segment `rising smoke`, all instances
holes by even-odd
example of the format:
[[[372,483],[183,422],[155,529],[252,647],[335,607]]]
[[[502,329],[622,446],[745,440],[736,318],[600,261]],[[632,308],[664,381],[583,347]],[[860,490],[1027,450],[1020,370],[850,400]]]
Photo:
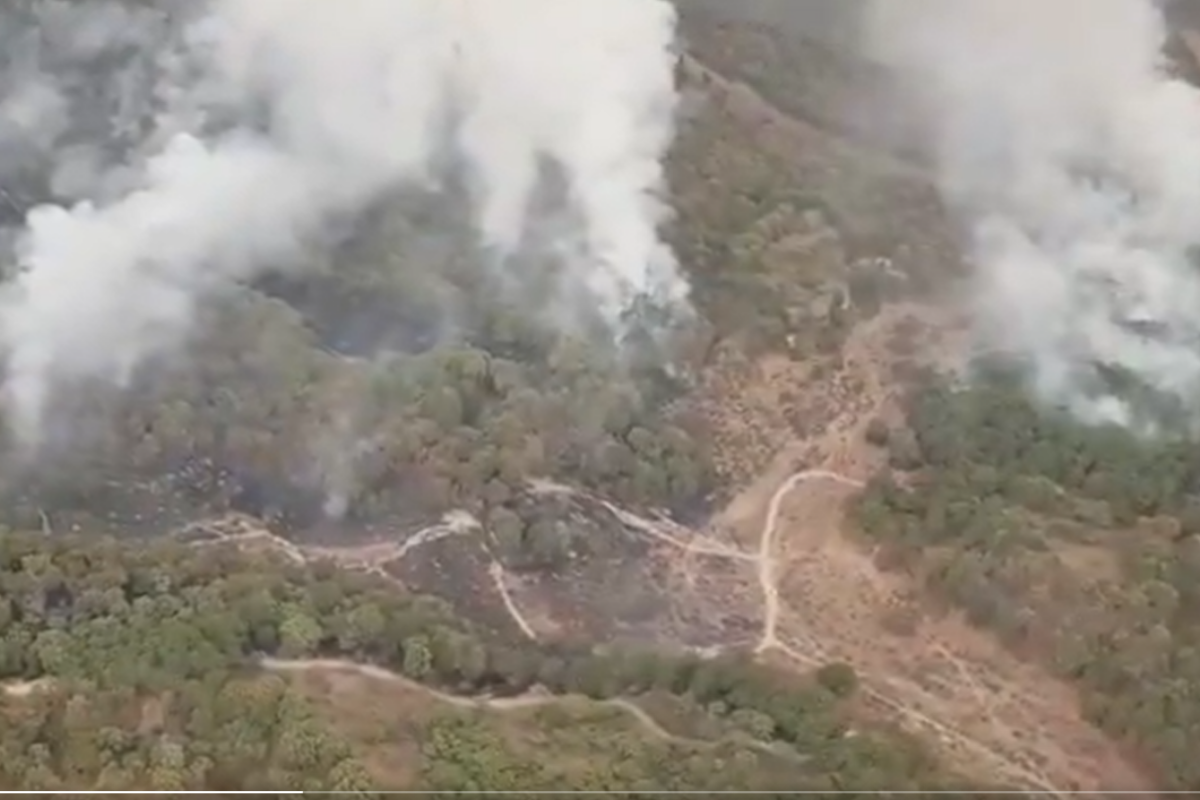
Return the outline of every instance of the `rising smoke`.
[[[869,44],[874,56],[896,70],[932,120],[941,189],[969,225],[978,270],[975,297],[982,326],[991,343],[1029,356],[1043,397],[1088,415],[1118,422],[1130,421],[1125,401],[1093,391],[1096,370],[1117,369],[1151,390],[1196,406],[1200,388],[1200,93],[1168,74],[1162,53],[1167,33],[1160,8],[1151,0],[876,0],[869,13]]]
[[[268,271],[305,263],[305,248],[324,237],[336,221],[352,216],[398,186],[434,186],[448,157],[466,177],[479,241],[501,267],[527,234],[529,209],[547,162],[555,168],[578,226],[562,248],[572,292],[585,291],[604,317],[615,322],[638,294],[684,302],[687,292],[657,231],[665,215],[660,161],[669,143],[675,109],[673,7],[665,0],[235,0],[147,5],[39,0],[0,11],[0,213],[39,201],[18,223],[13,249],[19,268],[7,278],[0,301],[0,340],[7,354],[5,391],[15,431],[28,439],[40,431],[49,394],[77,379],[107,378],[124,382],[146,359],[181,346],[204,299]]]

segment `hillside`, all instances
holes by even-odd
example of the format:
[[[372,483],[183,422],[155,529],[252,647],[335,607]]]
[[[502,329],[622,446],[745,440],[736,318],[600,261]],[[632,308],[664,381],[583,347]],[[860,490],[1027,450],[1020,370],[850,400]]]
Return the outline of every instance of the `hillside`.
[[[842,664],[802,678],[780,674],[733,655],[714,659],[642,648],[558,646],[480,631],[433,598],[410,594],[381,579],[324,563],[297,565],[286,547],[255,556],[213,541],[164,539],[150,546],[100,538],[7,534],[0,546],[4,602],[1,782],[5,788],[52,791],[77,789],[238,790],[297,788],[361,792],[377,789],[552,789],[565,780],[582,789],[866,789],[906,785],[927,787],[944,780],[920,746],[897,735],[853,730],[853,671]]]
[[[406,790],[827,791],[1015,789],[1041,793],[1196,789],[1200,778],[1188,750],[1200,723],[1192,567],[1200,568],[1200,469],[1191,440],[1148,441],[1114,429],[1088,427],[1030,402],[1019,368],[978,360],[955,289],[969,267],[920,153],[890,145],[863,106],[888,114],[889,76],[855,56],[847,7],[811,2],[681,0],[683,118],[669,156],[670,241],[691,284],[696,317],[680,320],[647,303],[632,310],[625,347],[615,349],[595,320],[550,325],[529,309],[551,304],[553,280],[498,274],[474,241],[457,190],[385,199],[341,242],[309,252],[311,271],[267,275],[203,308],[185,358],[135,375],[120,393],[98,386],[54,399],[74,426],[52,439],[34,465],[7,457],[0,472],[0,788],[7,790]],[[988,366],[976,382],[958,381],[965,365]]]

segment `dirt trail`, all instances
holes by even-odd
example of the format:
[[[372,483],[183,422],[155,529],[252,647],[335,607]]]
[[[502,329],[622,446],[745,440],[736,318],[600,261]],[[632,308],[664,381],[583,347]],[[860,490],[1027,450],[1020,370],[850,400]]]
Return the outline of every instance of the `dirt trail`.
[[[813,639],[804,650],[776,633],[784,606],[780,601],[773,545],[786,496],[808,482],[831,483],[852,489],[862,485],[859,480],[828,470],[816,469],[789,474],[770,496],[756,552],[745,552],[723,543],[700,544],[707,536],[693,532],[690,539],[682,538],[687,530],[674,524],[647,518],[552,481],[540,481],[534,491],[576,494],[597,501],[631,530],[645,533],[649,538],[687,553],[703,552],[715,557],[754,562],[757,570],[764,601],[763,627],[757,649],[760,654],[772,649],[807,667],[819,666],[831,660],[830,650]],[[235,520],[231,528],[212,530],[225,543],[244,544],[259,540],[274,546],[290,558],[305,562],[330,558],[348,568],[383,571],[381,566],[413,551],[417,547],[445,537],[447,525],[429,527],[409,538],[406,545],[370,545],[354,548],[303,548],[260,528],[237,530],[251,521]],[[1019,780],[1021,786],[1050,790],[1048,783],[1010,763],[982,743],[908,705],[904,700],[868,684],[864,692],[882,705],[936,733],[941,738],[997,763],[999,773]],[[275,670],[352,670],[364,676],[420,686],[401,676],[376,666],[336,660],[287,661],[267,658],[262,665]],[[497,709],[522,707],[552,702],[555,698],[535,693],[513,698],[467,698],[439,693],[427,687],[420,687],[448,703],[466,707],[484,705]],[[504,582],[504,570],[495,560],[488,570],[515,625],[530,639],[538,638],[537,632],[513,600]],[[641,708],[627,701],[609,700],[640,719],[655,735],[682,741],[657,725]],[[365,557],[368,553],[382,561],[369,563]],[[459,532],[469,529],[460,516]]]
[[[505,571],[498,561],[493,560],[489,567],[489,574],[500,596],[506,611],[512,620],[526,637],[531,640],[536,640],[538,637],[535,629],[521,611],[513,599],[507,585]]]
[[[977,767],[986,764],[989,774],[1012,785],[1038,789],[1054,795],[1061,794],[1048,777],[1030,769],[981,738],[968,734],[943,718],[936,718],[922,710],[922,703],[916,701],[885,673],[863,669],[865,661],[840,646],[829,626],[822,626],[819,632],[803,628],[798,637],[807,644],[802,647],[789,644],[786,637],[779,634],[780,619],[785,607],[774,567],[776,562],[771,546],[779,526],[779,509],[786,497],[807,479],[829,479],[819,471],[815,473],[799,473],[789,478],[775,495],[761,533],[763,559],[759,563],[759,572],[765,599],[763,635],[756,649],[760,654],[773,650],[808,667],[817,667],[829,662],[843,659],[852,663],[864,678],[862,690],[870,698],[912,725],[929,733],[946,748],[967,754]],[[858,481],[839,475],[837,482],[847,486],[862,486]],[[841,581],[854,585],[854,577],[842,574]],[[977,689],[978,683],[971,679],[968,685]],[[986,701],[980,694],[975,698]]]
[[[864,486],[861,482],[827,470],[807,470],[792,474],[782,483],[771,497],[763,527],[759,536],[759,546],[756,560],[759,583],[764,597],[764,609],[763,632],[755,651],[760,653],[780,644],[776,634],[779,615],[780,603],[774,551],[774,539],[781,505],[784,499],[800,484],[809,481],[829,481],[857,488]]]
[[[766,503],[761,526],[756,532],[757,546],[751,553],[720,542],[696,531],[687,539],[675,524],[658,522],[606,503],[601,503],[627,527],[685,553],[703,552],[715,558],[754,562],[763,598],[762,631],[755,651],[765,656],[772,651],[807,667],[817,667],[844,657],[861,670],[863,661],[846,655],[836,642],[830,647],[830,633],[823,629],[821,636],[808,635],[791,627],[783,637],[779,635],[780,620],[791,610],[781,598],[778,569],[781,560],[776,550],[776,539],[780,532],[785,514],[782,508],[792,493],[807,487],[832,484],[841,491],[836,493],[822,492],[839,504],[864,485],[861,479],[827,469],[817,468],[794,472],[775,485]],[[968,761],[974,774],[985,764],[988,776],[1010,785],[1059,794],[1054,782],[989,743],[987,739],[967,733],[951,723],[924,710],[921,703],[913,701],[908,687],[892,682],[887,675],[868,671],[863,674],[863,691],[872,701],[924,731],[961,756],[956,762]],[[581,493],[559,484],[543,481],[537,489],[544,491]],[[978,691],[979,682],[971,679],[969,685]],[[844,584],[846,575],[836,575]]]
[[[1047,672],[1016,658],[989,636],[954,616],[921,620],[912,630],[897,631],[888,619],[913,606],[920,590],[905,578],[878,570],[870,555],[844,536],[846,504],[879,466],[880,454],[864,444],[866,424],[873,418],[895,415],[895,390],[887,380],[885,346],[889,328],[899,320],[886,318],[860,326],[847,344],[842,371],[852,375],[853,398],[833,397],[831,417],[817,436],[784,448],[760,479],[752,482],[718,517],[717,526],[756,537],[759,578],[764,597],[763,632],[757,651],[765,658],[774,653],[811,667],[832,661],[849,661],[861,675],[864,695],[940,743],[943,756],[968,772],[1006,784],[1058,794],[1068,791],[1110,789],[1145,790],[1152,783],[1126,760],[1119,747],[1084,720],[1074,690]]]
[[[791,630],[790,642],[778,635],[779,619],[787,608],[780,598],[775,541],[783,514],[782,508],[791,493],[808,485],[834,484],[844,490],[856,491],[863,486],[863,480],[826,469],[806,469],[786,476],[775,488],[766,504],[766,512],[757,535],[758,544],[755,552],[748,552],[711,540],[706,544],[700,543],[711,537],[693,532],[691,539],[685,539],[676,531],[662,530],[668,526],[604,502],[605,507],[630,529],[642,532],[651,538],[687,553],[703,552],[715,557],[754,562],[763,596],[763,615],[762,632],[755,651],[763,654],[774,651],[807,667],[818,667],[837,659],[836,653],[815,637],[798,636]],[[868,697],[894,714],[933,735],[947,747],[967,754],[976,769],[986,763],[989,776],[1014,785],[1059,795],[1052,782],[1037,772],[1030,770],[987,743],[921,710],[885,680],[878,684],[876,675],[867,673],[863,690]],[[559,484],[543,481],[537,489],[544,492],[577,492]],[[805,647],[798,646],[797,639],[805,642]],[[861,666],[855,659],[851,659],[857,668]]]
[[[7,696],[15,698],[27,697],[39,691],[48,689],[52,687],[52,683],[51,679],[45,678],[39,678],[33,680],[11,681],[0,684],[0,692]]]
[[[265,669],[277,672],[350,672],[369,679],[393,683],[410,690],[422,692],[444,703],[461,708],[487,709],[502,712],[538,707],[560,702],[565,698],[537,689],[513,697],[462,696],[445,693],[413,680],[401,674],[374,665],[339,659],[301,659],[293,660],[262,658],[259,663]],[[620,697],[603,700],[588,699],[590,703],[617,708],[632,717],[644,730],[657,739],[696,748],[712,749],[720,746],[724,742],[682,736],[666,730],[647,712],[634,702]],[[808,759],[798,753],[788,753],[757,740],[747,740],[746,745],[775,756],[788,758],[803,764]]]
[[[440,523],[421,529],[399,541],[391,540],[350,547],[300,546],[266,529],[255,519],[235,514],[188,527],[192,529],[202,528],[214,538],[195,542],[193,546],[229,545],[252,546],[259,541],[297,563],[306,564],[321,561],[331,561],[344,568],[367,572],[399,585],[399,580],[385,568],[394,565],[421,547],[455,536],[465,535],[481,530],[481,524],[466,511],[456,510],[446,514]],[[508,587],[506,571],[498,559],[492,557],[488,569],[488,574],[509,616],[521,632],[529,639],[537,639],[536,631],[517,606]]]
[[[887,417],[896,397],[889,381],[882,337],[892,321],[885,318],[860,326],[846,346],[844,372],[859,378],[859,386],[829,398],[838,409],[820,436],[787,446],[717,517],[714,527],[759,543],[752,560],[740,550],[725,557],[755,561],[763,598],[763,631],[757,649],[765,658],[774,652],[811,667],[835,659],[850,661],[864,678],[864,691],[876,702],[931,733],[965,766],[986,766],[989,773],[1022,786],[1041,789],[1138,788],[1150,785],[1113,745],[1082,718],[1074,692],[1048,674],[1020,662],[985,635],[954,618],[927,624],[910,636],[887,631],[884,621],[905,606],[914,589],[877,570],[870,557],[842,537],[844,502],[879,466],[861,444],[865,423],[874,415]],[[741,81],[731,80],[689,56],[683,64],[690,74],[723,91],[741,112],[801,141],[809,123],[790,117]],[[955,321],[934,316],[926,321],[953,335],[926,354],[933,362],[955,360]],[[918,167],[887,156],[863,151],[881,169],[929,179]],[[920,673],[932,667],[947,674],[934,686],[924,685]],[[686,548],[720,557],[719,546],[693,543]],[[928,309],[916,309],[915,317],[929,317]],[[896,307],[898,317],[915,310]]]
[[[853,397],[835,398],[833,415],[819,436],[784,448],[768,470],[736,497],[705,531],[693,530],[663,518],[639,515],[594,495],[545,479],[532,484],[532,492],[570,495],[604,508],[627,529],[683,554],[754,564],[762,597],[762,625],[756,650],[762,658],[781,658],[809,667],[840,660],[850,662],[862,678],[863,694],[873,703],[927,734],[951,763],[969,773],[1007,785],[1052,793],[1103,788],[1142,789],[1150,783],[1125,761],[1119,749],[1083,720],[1073,691],[1040,669],[1020,662],[986,635],[955,619],[924,620],[918,630],[896,633],[886,620],[912,591],[899,577],[879,572],[868,555],[843,537],[843,507],[878,466],[878,454],[862,446],[863,430],[870,417],[888,414],[894,393],[880,375],[879,341],[911,308],[901,307],[860,328],[847,344],[843,371],[861,374],[851,386]],[[257,528],[217,532],[223,541],[245,543],[263,540],[298,562],[325,559],[392,578],[384,567],[432,542],[478,529],[478,523],[467,515],[456,514],[399,542],[351,548],[304,548]],[[513,623],[529,639],[539,639],[538,628],[525,616],[509,591],[503,566],[493,558],[488,572]],[[718,530],[745,530],[746,548],[718,539]]]
[[[464,696],[445,693],[400,674],[372,664],[340,659],[280,659],[267,657],[259,660],[259,665],[270,671],[285,673],[304,672],[333,672],[352,673],[368,679],[397,684],[409,690],[422,692],[446,704],[461,708],[487,709],[502,712],[558,703],[564,698],[542,691],[534,690],[512,697]],[[632,701],[620,697],[603,700],[588,700],[596,704],[618,708],[630,716],[651,735],[661,740],[702,748],[715,748],[722,742],[680,736],[665,729],[645,710]],[[40,678],[32,681],[16,681],[0,684],[0,692],[14,698],[28,697],[37,691],[51,689],[52,679]],[[807,760],[798,754],[789,754],[761,742],[753,742],[748,745],[777,756],[790,757],[798,761]]]
[[[1073,690],[1034,666],[1022,664],[987,636],[954,618],[925,621],[912,632],[890,632],[885,619],[912,591],[901,579],[880,573],[867,555],[842,536],[844,504],[878,466],[878,456],[860,445],[868,419],[887,414],[896,397],[887,380],[881,339],[896,320],[914,309],[901,305],[856,329],[845,349],[842,373],[854,375],[859,382],[831,399],[836,411],[818,437],[785,446],[769,466],[720,512],[706,531],[694,531],[664,519],[637,515],[606,500],[548,480],[535,482],[532,491],[565,493],[595,501],[629,529],[683,553],[754,564],[762,597],[762,628],[756,650],[764,658],[776,656],[810,667],[845,659],[860,673],[864,695],[930,735],[957,766],[1005,784],[1060,795],[1068,791],[1139,790],[1150,785],[1114,745],[1082,719]],[[257,520],[235,517],[205,525],[217,543],[266,544],[297,563],[328,560],[395,580],[384,568],[427,544],[480,530],[478,521],[457,511],[439,523],[398,540],[355,547],[302,547],[263,529]],[[265,659],[262,666],[281,672],[317,670],[350,671],[367,678],[403,683],[457,706],[507,710],[553,703],[557,698],[537,693],[511,698],[466,698],[442,693],[376,666],[346,661]],[[735,93],[782,126],[800,125],[746,87],[721,77],[688,57],[684,65]],[[537,639],[539,634],[511,597],[502,565],[493,557],[488,571],[510,617],[526,638]],[[635,703],[618,699],[605,702],[631,714],[648,732],[661,739],[704,747],[714,743],[679,737],[667,731]],[[754,548],[745,550],[715,537],[717,530],[745,531]],[[27,696],[45,681],[10,683],[1,689],[8,696]],[[891,169],[912,169],[895,161]]]

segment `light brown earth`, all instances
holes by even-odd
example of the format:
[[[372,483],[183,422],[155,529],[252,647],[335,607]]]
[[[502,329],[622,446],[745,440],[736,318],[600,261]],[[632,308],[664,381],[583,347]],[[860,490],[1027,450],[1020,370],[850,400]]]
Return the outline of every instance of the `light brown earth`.
[[[945,756],[965,769],[986,772],[1010,785],[1067,791],[1148,789],[1152,784],[1124,756],[1122,750],[1084,720],[1075,691],[1042,669],[1025,663],[955,615],[923,614],[919,588],[900,576],[879,570],[870,554],[848,536],[844,510],[846,502],[873,471],[878,454],[864,444],[863,428],[873,416],[888,416],[891,401],[878,329],[868,325],[853,338],[847,350],[845,371],[858,376],[862,390],[835,415],[825,433],[812,440],[783,448],[772,469],[735,499],[719,518],[726,527],[759,537],[759,570],[766,602],[760,651],[764,656],[808,664],[838,660],[850,662],[861,675],[873,700],[938,741]],[[799,459],[808,466],[802,471],[786,474]]]
[[[608,505],[609,511],[654,545],[655,558],[668,560],[678,580],[670,585],[674,604],[697,602],[716,585],[723,587],[721,602],[735,603],[757,618],[757,631],[745,640],[724,643],[730,646],[752,646],[764,660],[808,668],[832,661],[847,661],[859,672],[869,704],[932,741],[951,764],[971,774],[1009,786],[1047,791],[1147,790],[1152,783],[1129,762],[1120,748],[1083,720],[1075,692],[1042,669],[1020,661],[991,638],[954,615],[925,614],[917,588],[901,576],[884,572],[848,533],[843,507],[877,464],[880,454],[863,444],[863,428],[873,416],[893,413],[894,391],[886,380],[888,339],[903,320],[934,315],[932,310],[912,306],[891,308],[853,333],[832,386],[855,386],[853,397],[832,397],[825,426],[811,438],[785,444],[769,468],[721,511],[707,530],[695,531]],[[224,540],[267,543],[296,560],[332,559],[346,566],[391,575],[399,562],[436,542],[469,537],[477,524],[465,515],[452,515],[445,524],[424,529],[402,543],[382,542],[348,549],[298,547],[245,521],[230,520],[219,534]],[[521,578],[509,575],[494,558],[486,571],[496,596],[519,631],[532,638],[557,637],[560,625]],[[269,662],[279,669],[355,671],[373,680],[399,679],[373,667],[318,662]],[[741,393],[773,392],[788,380],[788,371],[769,359],[762,366],[763,383],[739,381]],[[543,492],[575,492],[547,481],[534,489]],[[723,404],[731,418],[740,416],[737,396]],[[670,619],[662,619],[663,628],[686,640]],[[546,698],[529,697],[503,703],[542,703]],[[825,384],[809,387],[809,391],[829,391]],[[457,697],[446,702],[477,703]],[[936,344],[925,352],[938,355]]]
[[[778,355],[714,368],[701,392],[700,403],[735,471],[747,476],[741,489],[702,531],[636,514],[594,498],[650,550],[645,562],[661,571],[665,603],[656,623],[664,634],[658,639],[718,652],[722,647],[751,647],[763,660],[804,669],[833,661],[847,661],[859,673],[867,700],[881,713],[924,735],[950,764],[967,773],[1008,786],[1047,792],[1151,791],[1152,783],[1117,745],[1085,721],[1074,690],[1042,668],[1024,662],[955,614],[930,613],[918,587],[904,576],[882,571],[855,537],[846,516],[847,502],[879,466],[881,453],[864,444],[864,429],[872,418],[894,419],[898,413],[892,342],[899,324],[914,320],[922,330],[920,360],[951,364],[963,346],[959,322],[941,308],[896,304],[854,330],[844,348],[839,366],[820,376],[811,367]],[[572,626],[555,591],[571,591],[510,574],[479,540],[479,522],[461,513],[413,534],[350,548],[299,546],[265,530],[258,521],[238,516],[204,524],[212,539],[197,545],[228,543],[271,548],[300,563],[326,559],[398,582],[399,567],[429,549],[471,543],[481,553],[480,591],[488,590],[516,631],[530,639],[555,638]],[[266,668],[322,682],[323,691],[367,690],[377,695],[383,686],[400,686],[447,704],[507,710],[544,704],[554,699],[536,693],[514,698],[464,698],[440,693],[373,666],[342,661],[266,661]],[[799,152],[822,133],[776,110],[749,88],[728,80],[690,57],[684,66],[763,132],[765,147]],[[652,736],[682,742],[632,701],[612,700]],[[698,626],[714,607],[740,620],[744,636]],[[874,155],[881,169],[920,179],[912,166]],[[11,696],[29,695],[45,682],[4,685]],[[575,489],[545,481],[532,490],[583,496]],[[1187,43],[1200,51],[1200,36],[1190,35]]]
[[[658,595],[633,635],[713,652],[725,647],[751,648],[764,660],[805,669],[831,661],[847,661],[859,672],[868,706],[926,737],[953,767],[997,784],[1052,793],[1123,790],[1151,792],[1152,783],[1117,745],[1084,720],[1075,691],[1047,671],[1023,661],[955,614],[931,614],[914,581],[882,570],[851,534],[845,505],[879,465],[882,454],[864,444],[864,429],[872,418],[897,416],[894,342],[898,325],[916,325],[919,360],[951,364],[963,347],[960,324],[947,311],[923,305],[893,305],[852,331],[837,366],[817,376],[809,366],[778,356],[714,368],[701,392],[700,403],[722,447],[747,477],[742,488],[703,530],[692,530],[664,519],[641,516],[592,497],[642,543],[633,582],[652,583]],[[579,629],[600,639],[617,635],[596,620],[612,618],[600,594],[584,595],[582,578],[544,579],[510,574],[477,534],[479,523],[461,514],[403,539],[349,548],[300,547],[262,530],[251,520],[232,520],[215,532],[216,540],[266,543],[298,561],[326,559],[388,577],[437,572],[433,561],[405,571],[400,567],[435,549],[448,552],[472,542],[479,571],[470,585],[504,613],[515,630],[530,638],[554,638]],[[747,115],[759,115],[775,130],[776,147],[802,146],[805,123],[783,116],[750,90],[709,74]],[[368,666],[314,662],[271,662],[269,666],[381,681],[401,680]],[[586,496],[573,488],[546,481],[531,488],[536,492]],[[629,703],[626,709],[657,736],[669,735]],[[502,702],[543,703],[544,696]],[[452,703],[478,703],[460,698],[442,698]],[[804,420],[798,432],[788,417]]]

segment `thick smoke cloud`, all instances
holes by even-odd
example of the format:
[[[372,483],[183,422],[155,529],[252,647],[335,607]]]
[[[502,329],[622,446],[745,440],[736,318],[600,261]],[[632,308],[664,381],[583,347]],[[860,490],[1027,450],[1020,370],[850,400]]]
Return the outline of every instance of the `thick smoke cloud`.
[[[6,350],[6,398],[19,435],[38,432],[50,393],[80,377],[125,380],[146,359],[175,350],[187,335],[202,300],[266,272],[304,263],[305,250],[338,223],[400,187],[435,185],[447,160],[466,176],[480,242],[502,267],[527,234],[529,209],[548,164],[555,168],[577,227],[561,246],[569,279],[614,323],[637,294],[685,302],[687,292],[657,231],[665,216],[660,161],[670,141],[674,111],[674,9],[664,0],[405,0],[212,0],[207,5],[161,2],[155,6],[43,1],[0,12],[4,72],[0,78],[0,211],[39,200],[19,226],[14,248],[18,265],[0,296],[0,339]]]
[[[1124,402],[1090,391],[1097,365],[1116,368],[1157,392],[1193,403],[1200,390],[1200,216],[1200,93],[1167,73],[1162,54],[1166,33],[1160,8],[1151,0],[876,0],[868,15],[871,54],[896,70],[925,107],[936,135],[936,157],[944,193],[969,223],[979,280],[974,296],[991,342],[1031,357],[1042,393],[1083,413],[1122,422],[1129,416]]]

